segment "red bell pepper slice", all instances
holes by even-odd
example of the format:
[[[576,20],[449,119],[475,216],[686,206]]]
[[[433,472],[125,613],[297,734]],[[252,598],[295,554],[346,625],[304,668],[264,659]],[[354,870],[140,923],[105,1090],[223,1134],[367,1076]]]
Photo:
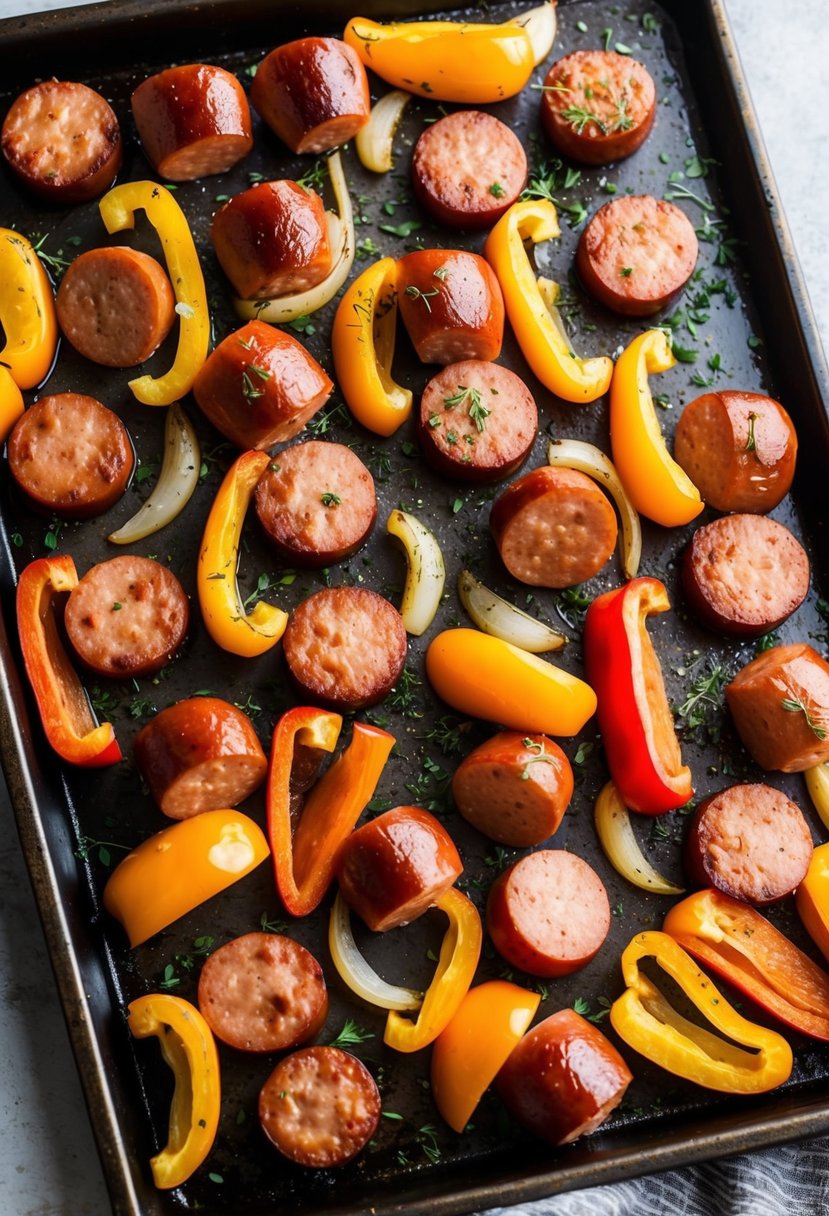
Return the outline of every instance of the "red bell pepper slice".
[[[381,773],[395,741],[391,734],[368,724],[355,722],[350,744],[312,789],[299,812],[294,829],[292,812],[312,784],[326,752],[334,752],[343,720],[339,714],[311,707],[299,707],[286,712],[275,726],[271,750],[267,795],[267,819],[277,887],[287,912],[297,917],[307,915],[320,904],[332,880],[337,853],[375,791]]]
[[[644,622],[648,616],[671,608],[666,589],[659,580],[643,577],[602,595],[592,602],[586,615],[584,637],[586,675],[598,698],[597,714],[611,776],[627,808],[655,816],[686,804],[693,793],[690,769],[684,766],[664,683],[661,666]]]
[[[98,724],[79,678],[58,635],[53,602],[57,594],[70,591],[79,583],[74,560],[68,554],[34,560],[21,573],[17,590],[17,612],[20,640],[25,668],[35,696],[43,727],[50,745],[66,762],[85,767],[102,767],[116,763],[123,758],[111,723]]]

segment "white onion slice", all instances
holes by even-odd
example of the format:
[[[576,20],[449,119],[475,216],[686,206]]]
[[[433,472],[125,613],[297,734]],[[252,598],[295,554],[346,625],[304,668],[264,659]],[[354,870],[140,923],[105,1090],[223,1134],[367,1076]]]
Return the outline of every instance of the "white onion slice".
[[[566,636],[534,618],[493,592],[466,570],[462,570],[458,582],[458,591],[461,602],[476,626],[482,631],[514,645],[527,652],[537,654],[559,649],[566,643]]]
[[[363,166],[370,171],[378,173],[389,172],[393,166],[393,138],[406,107],[411,99],[412,94],[401,90],[394,90],[384,95],[372,108],[368,123],[357,132],[355,139],[357,154]]]
[[[330,914],[329,927],[329,948],[336,970],[350,990],[367,1002],[385,1009],[401,1011],[419,1009],[423,1000],[423,993],[387,983],[372,968],[358,949],[351,930],[350,913],[342,894],[338,892]]]
[[[607,782],[596,800],[594,814],[597,835],[607,858],[620,875],[639,888],[660,894],[681,895],[685,890],[666,880],[645,858],[634,835],[629,812],[613,782]]]
[[[405,550],[407,561],[407,571],[400,612],[406,631],[415,636],[421,636],[433,621],[440,603],[445,583],[445,567],[442,552],[434,534],[414,516],[399,509],[393,509],[387,521],[387,533],[400,540]]]
[[[548,57],[553,47],[557,26],[556,0],[546,0],[546,2],[518,16],[509,19],[503,23],[521,26],[525,29],[530,39],[534,55],[534,63],[536,67]]]
[[[192,495],[198,482],[201,459],[197,437],[190,420],[176,401],[169,408],[165,424],[164,451],[159,477],[151,493],[136,513],[119,529],[108,536],[109,541],[116,544],[130,544],[162,529],[182,511]]]
[[[548,447],[548,464],[571,468],[591,476],[611,494],[619,511],[621,523],[621,554],[623,569],[627,579],[635,578],[638,572],[642,548],[642,536],[639,516],[626,493],[613,463],[602,451],[590,443],[573,439],[552,440]]]
[[[273,324],[284,324],[315,312],[331,300],[345,283],[354,262],[356,245],[352,203],[338,150],[327,159],[329,175],[339,214],[326,212],[330,246],[336,251],[331,270],[325,279],[315,286],[300,292],[268,300],[249,300],[236,297],[233,302],[237,313],[244,320],[258,319]]]
[[[829,764],[821,763],[812,768],[805,771],[804,775],[809,795],[825,827],[829,828]]]

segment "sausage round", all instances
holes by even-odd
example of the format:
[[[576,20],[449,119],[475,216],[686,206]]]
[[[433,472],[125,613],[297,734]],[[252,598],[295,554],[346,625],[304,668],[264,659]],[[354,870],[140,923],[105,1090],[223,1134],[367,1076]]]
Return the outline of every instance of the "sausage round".
[[[538,414],[536,403],[526,384],[512,371],[494,363],[470,359],[446,366],[429,381],[422,394],[418,419],[418,433],[426,459],[437,471],[452,478],[480,483],[502,480],[517,470],[527,458],[537,434]]]
[[[416,806],[401,806],[389,810],[355,830],[344,842],[338,860],[336,874],[343,897],[349,905],[373,931],[380,932],[411,922],[431,907],[455,882],[462,872],[462,862],[452,839],[437,819],[428,812]]]
[[[346,142],[368,121],[371,105],[366,71],[357,53],[340,39],[325,37],[307,37],[276,48],[259,65],[251,87],[251,102],[263,120],[294,153],[315,153],[334,148]]]
[[[172,572],[154,560],[134,555],[123,555],[92,566],[70,593],[66,604],[64,622],[69,641],[85,664],[100,675],[124,678],[151,674],[159,670],[171,659],[183,642],[189,621],[189,604],[185,592]]]
[[[723,391],[704,394],[688,404],[679,418],[674,439],[674,457],[697,487],[704,502],[718,510],[763,513],[772,510],[788,492],[794,476],[798,440],[792,422],[782,405],[767,396],[750,392]]]
[[[572,768],[564,752],[555,742],[543,735],[526,735],[503,730],[472,751],[459,765],[452,779],[452,794],[458,810],[465,819],[491,839],[510,847],[527,848],[540,844],[556,832],[572,797],[574,784]]]
[[[801,772],[829,759],[829,664],[807,643],[797,643],[770,648],[749,662],[725,688],[725,697],[739,735],[746,748],[761,768],[786,772]]]
[[[517,199],[527,182],[527,158],[521,143],[509,127],[489,113],[475,110],[464,110],[451,113],[426,128],[417,140],[411,165],[415,197],[438,222],[448,227],[472,229],[490,228]]]
[[[606,563],[614,551],[618,530],[614,509],[601,489],[585,474],[571,469],[543,466],[526,474],[506,489],[493,504],[490,520],[492,534],[502,560],[512,576],[529,585],[562,588],[578,584],[594,576]]]
[[[200,1011],[215,1035],[223,1042],[239,1050],[253,1052],[270,1052],[290,1049],[313,1038],[323,1026],[328,1012],[328,995],[322,968],[308,950],[288,937],[264,932],[251,932],[228,942],[210,955],[202,967],[198,987],[198,1003]]]
[[[520,859],[500,875],[491,888],[487,904],[487,927],[495,948],[513,966],[539,977],[560,977],[585,966],[600,949],[610,929],[610,908],[604,884],[594,870],[578,856],[562,850],[541,850]]]
[[[212,424],[232,442],[245,449],[265,449],[292,439],[326,402],[333,388],[332,381],[303,345],[290,335],[255,319],[228,336],[210,354],[196,376],[193,392],[199,406]]]
[[[504,305],[502,293],[496,277],[486,260],[479,255],[464,251],[434,249],[413,251],[398,260],[398,303],[401,317],[418,357],[422,362],[446,364],[472,359],[492,361],[501,353],[504,330]]]
[[[67,269],[56,294],[56,309],[61,330],[73,347],[88,360],[108,367],[132,367],[147,360],[168,334],[175,319],[175,295],[165,271],[155,259],[131,248],[115,246],[89,250],[78,256]]]
[[[758,906],[776,902],[793,892],[804,879],[813,853],[811,834],[800,808],[781,792],[766,784],[737,784],[709,797],[698,806],[685,840],[685,863],[689,879],[701,886],[712,886],[732,898]]]
[[[131,104],[136,126],[146,156],[159,175],[171,181],[188,181],[229,170],[250,151],[253,145],[250,110],[244,91],[235,76],[220,67],[203,64],[187,64],[169,68],[146,79],[132,93]]]
[[[630,316],[649,316],[666,307],[682,289],[694,270],[698,254],[698,242],[693,226],[683,212],[672,203],[649,196],[625,196],[613,200],[599,209],[582,232],[577,248],[576,269],[586,289],[601,303],[613,311]]]
[[[343,444],[313,440],[282,450],[266,469],[256,488],[255,506],[258,517],[268,537],[287,559],[306,566],[327,566],[340,561],[356,551],[365,542],[375,523],[377,510],[374,482],[370,472],[354,452]]]
[[[311,705],[319,703],[348,712],[369,707],[384,699],[395,685],[403,669],[407,650],[407,636],[400,614],[391,603],[375,592],[364,588],[338,587],[322,589],[305,599],[291,614],[283,639],[284,655],[292,678],[302,696],[308,698]]]
[[[602,165],[628,157],[641,146],[652,128],[656,110],[656,93],[654,81],[644,65],[629,57],[613,51],[587,50],[570,53],[553,65],[544,80],[540,116],[543,129],[553,146],[564,155],[585,164]]]
[[[381,1100],[374,1078],[356,1057],[335,1047],[324,1046],[307,1048],[293,1053],[279,1063],[262,1088],[259,1098],[259,1118],[266,1136],[285,1157],[302,1166],[324,1168],[343,1165],[359,1153],[375,1133],[381,1112]]]
[[[536,1135],[554,1145],[570,1143],[582,1135],[595,1131],[619,1103],[633,1077],[624,1060],[600,1030],[571,1009],[564,1009],[550,1016],[530,1030],[516,1046],[496,1077],[496,1090],[517,1121]]]
[[[28,189],[52,204],[63,205],[83,203],[98,197],[110,186],[121,164],[122,144],[120,128],[115,114],[104,98],[88,86],[75,82],[48,80],[35,85],[16,98],[6,115],[0,135],[0,147],[11,170]]]
[[[135,462],[134,452],[127,430],[116,414],[94,398],[80,394],[62,393],[43,397],[21,415],[9,436],[7,449],[10,475],[34,508],[70,519],[88,518],[103,513],[118,501],[128,486]]]
[[[741,636],[759,636],[777,627],[799,607],[809,591],[810,565],[806,552],[790,531],[781,524],[762,515],[735,514],[718,518],[697,530],[683,556],[682,577],[685,594],[690,607],[699,620],[716,631]]]
[[[234,705],[216,697],[194,697],[180,701],[160,712],[141,729],[134,742],[136,763],[155,800],[164,814],[173,819],[185,819],[209,810],[236,807],[261,785],[267,769],[267,759],[248,717]]]
[[[331,270],[332,256],[323,202],[318,194],[289,180],[260,183],[230,199],[214,216],[210,234],[218,260],[238,296],[247,299],[263,299],[306,290],[320,283]]]

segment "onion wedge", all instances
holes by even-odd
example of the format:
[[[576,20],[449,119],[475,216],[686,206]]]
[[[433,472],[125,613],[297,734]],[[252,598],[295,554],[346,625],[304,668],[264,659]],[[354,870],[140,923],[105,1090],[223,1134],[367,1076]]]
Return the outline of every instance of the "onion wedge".
[[[533,51],[535,67],[541,64],[549,55],[553,47],[557,26],[556,0],[546,0],[546,2],[502,23],[517,25],[524,28],[529,37]]]
[[[573,469],[592,477],[610,493],[618,507],[621,523],[621,557],[623,569],[626,577],[633,580],[637,575],[641,558],[642,536],[639,516],[626,493],[613,463],[600,449],[586,442],[573,439],[552,440],[548,447],[548,463]]]
[[[329,918],[329,949],[337,972],[350,990],[369,1003],[385,1009],[401,1011],[419,1009],[423,1000],[423,993],[389,984],[376,973],[360,952],[352,934],[349,908],[339,891]]]
[[[407,572],[400,611],[406,631],[415,636],[421,636],[433,621],[440,603],[445,583],[445,567],[442,552],[434,534],[414,516],[399,509],[393,509],[387,521],[387,533],[400,540],[405,550],[407,561]]]
[[[537,654],[559,649],[565,644],[567,637],[532,617],[490,590],[467,570],[462,570],[458,582],[458,591],[461,602],[476,626],[483,632],[512,644],[530,653]]]
[[[808,792],[813,803],[825,827],[829,828],[829,764],[821,763],[812,768],[805,771],[804,775]]]
[[[645,858],[634,835],[629,812],[612,781],[608,782],[599,794],[595,804],[594,815],[596,829],[599,840],[608,859],[620,875],[639,888],[659,894],[680,895],[684,890],[665,879]]]
[[[109,541],[116,544],[130,544],[160,530],[173,520],[184,508],[192,495],[198,482],[201,461],[199,445],[193,426],[179,404],[175,402],[169,408],[165,424],[164,451],[159,477],[151,493],[136,513],[119,529],[108,536]]]
[[[345,283],[354,262],[356,244],[353,219],[353,209],[339,151],[328,157],[329,175],[339,215],[326,212],[330,246],[336,251],[330,272],[322,282],[313,287],[300,292],[268,300],[253,300],[234,298],[234,306],[238,316],[245,320],[257,319],[273,324],[284,324],[315,312],[329,302]]]
[[[390,171],[393,166],[393,138],[404,111],[412,97],[410,93],[400,90],[394,90],[384,95],[372,108],[368,123],[359,130],[355,137],[356,150],[360,161],[365,168],[372,172],[383,173]]]

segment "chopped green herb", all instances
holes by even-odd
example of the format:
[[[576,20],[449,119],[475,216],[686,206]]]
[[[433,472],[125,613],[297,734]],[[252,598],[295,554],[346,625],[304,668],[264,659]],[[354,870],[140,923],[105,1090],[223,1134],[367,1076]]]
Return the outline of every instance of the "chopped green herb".
[[[756,451],[756,446],[755,423],[758,417],[757,413],[751,411],[748,415],[748,435],[744,450],[748,452]]]
[[[412,284],[406,286],[405,290],[405,294],[411,298],[421,300],[430,314],[431,312],[431,307],[429,300],[439,294],[438,288],[423,292],[416,286]]]
[[[783,709],[788,712],[797,712],[802,713],[809,728],[818,740],[824,740],[827,736],[827,728],[817,722],[812,715],[807,707],[801,700],[793,698],[784,698],[780,703]]]
[[[406,238],[422,227],[422,223],[417,220],[408,220],[396,226],[384,224],[379,225],[380,231],[401,238]]]
[[[333,492],[323,492],[321,496],[320,500],[325,507],[336,507],[342,504],[342,498]]]
[[[619,273],[621,277],[628,278],[632,274],[633,268],[629,266],[622,268]]]
[[[347,1019],[336,1038],[331,1041],[330,1046],[342,1048],[359,1045],[375,1037],[374,1033],[364,1029],[351,1019]]]
[[[489,194],[496,198],[501,198],[505,196],[506,192],[502,185],[496,181],[489,186]]]

